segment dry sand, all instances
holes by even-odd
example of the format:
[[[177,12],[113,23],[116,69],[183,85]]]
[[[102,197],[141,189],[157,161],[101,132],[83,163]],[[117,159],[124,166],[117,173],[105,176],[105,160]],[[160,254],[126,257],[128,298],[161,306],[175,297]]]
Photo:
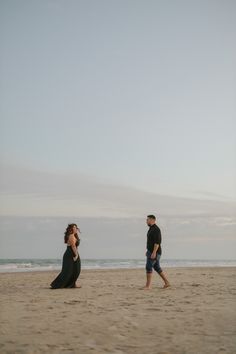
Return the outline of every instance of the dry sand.
[[[194,353],[199,354],[236,353],[236,268],[168,268],[168,275],[173,287],[163,290],[161,280],[155,273],[153,287],[151,291],[140,290],[145,280],[145,274],[143,270],[112,270],[82,271],[81,278],[82,289],[70,289],[52,290],[48,288],[51,281],[58,272],[41,272],[0,274],[0,297],[1,301],[0,314],[1,318],[0,341],[0,353],[53,353],[104,354],[108,353],[115,354],[189,354]]]

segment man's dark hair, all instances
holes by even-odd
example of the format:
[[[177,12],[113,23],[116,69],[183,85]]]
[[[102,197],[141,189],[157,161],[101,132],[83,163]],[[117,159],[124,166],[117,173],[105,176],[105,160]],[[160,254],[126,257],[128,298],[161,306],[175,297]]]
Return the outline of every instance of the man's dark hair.
[[[153,215],[148,215],[147,218],[151,219],[156,220],[156,217]]]

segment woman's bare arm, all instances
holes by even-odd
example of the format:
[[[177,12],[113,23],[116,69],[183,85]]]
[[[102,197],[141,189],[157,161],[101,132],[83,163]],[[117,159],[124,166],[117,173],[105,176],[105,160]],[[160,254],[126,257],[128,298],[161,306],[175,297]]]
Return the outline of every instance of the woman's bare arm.
[[[72,234],[69,236],[68,243],[72,248],[74,255],[75,255],[74,259],[75,261],[78,257],[78,253],[76,245],[76,240],[73,234]]]

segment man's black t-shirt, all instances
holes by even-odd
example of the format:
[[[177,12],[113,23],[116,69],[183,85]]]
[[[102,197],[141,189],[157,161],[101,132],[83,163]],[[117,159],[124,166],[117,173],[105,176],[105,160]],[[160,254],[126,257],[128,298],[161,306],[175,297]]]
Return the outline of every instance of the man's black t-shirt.
[[[147,234],[147,250],[151,252],[152,253],[154,248],[154,244],[159,244],[159,245],[158,249],[157,254],[161,255],[162,254],[161,243],[161,232],[159,227],[155,224],[151,226],[150,226],[149,230]]]

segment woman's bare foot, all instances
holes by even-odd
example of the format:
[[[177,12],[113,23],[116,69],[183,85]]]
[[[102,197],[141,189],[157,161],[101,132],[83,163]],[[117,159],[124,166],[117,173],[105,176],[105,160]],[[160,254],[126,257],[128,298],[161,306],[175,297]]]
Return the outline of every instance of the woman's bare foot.
[[[77,284],[76,283],[75,288],[79,288],[78,289],[83,287],[79,284]]]

